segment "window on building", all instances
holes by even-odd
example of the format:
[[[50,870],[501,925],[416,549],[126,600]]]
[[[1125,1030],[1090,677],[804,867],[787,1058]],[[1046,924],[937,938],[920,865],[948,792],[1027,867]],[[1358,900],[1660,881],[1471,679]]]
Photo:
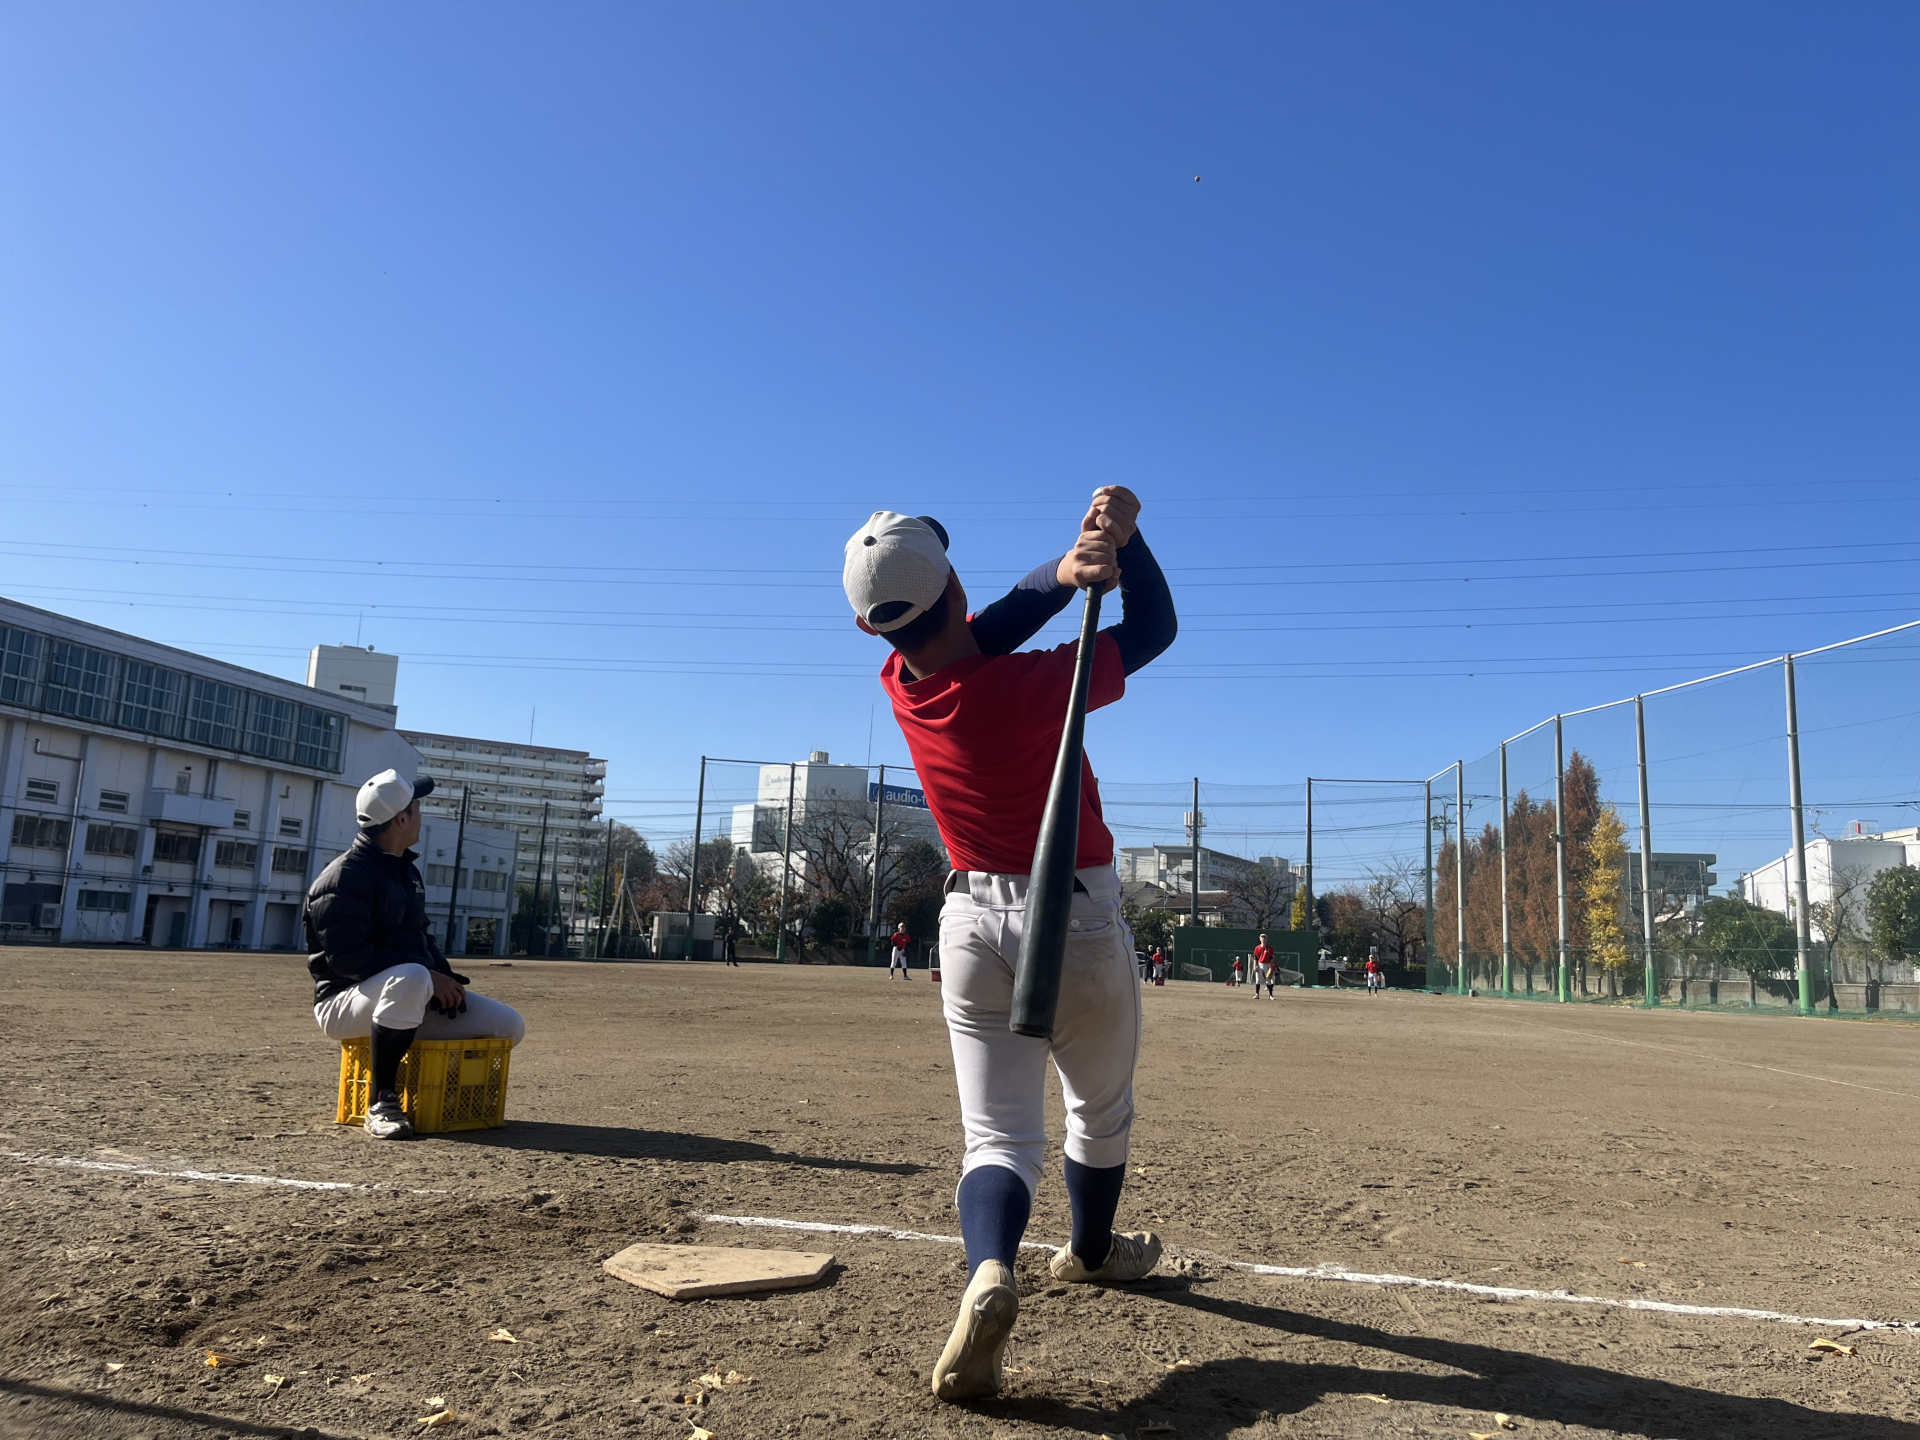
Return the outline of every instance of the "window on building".
[[[26,799],[31,802],[46,803],[57,803],[59,798],[59,784],[55,780],[35,778],[28,778],[25,783]]]
[[[140,832],[138,828],[95,823],[88,826],[84,851],[90,855],[114,856],[131,858],[138,855]]]
[[[42,640],[38,635],[7,627],[0,627],[0,701],[23,706],[32,706],[38,679],[42,652]]]
[[[309,853],[308,849],[279,846],[273,848],[271,869],[276,873],[289,874],[304,874],[307,868]]]
[[[454,873],[453,866],[430,864],[426,868],[426,880],[429,885],[445,888],[453,882]],[[468,875],[467,867],[460,867],[460,888],[466,888]]]
[[[230,868],[251,869],[257,865],[259,845],[250,842],[227,840],[216,841],[215,866]]]
[[[119,724],[124,727],[152,734],[171,736],[178,733],[185,689],[183,676],[177,672],[144,662],[130,660],[126,662],[121,694]]]
[[[250,811],[237,809],[234,813],[233,828],[244,831],[250,829],[251,823]]]
[[[191,769],[179,771],[176,777],[175,793],[184,796],[191,795],[192,777]]]
[[[131,897],[129,892],[81,889],[79,893],[78,908],[83,911],[95,911],[124,914],[129,912]]]
[[[236,687],[208,679],[194,678],[190,681],[184,729],[185,738],[196,743],[227,749],[237,748],[240,731],[242,692]]]
[[[472,879],[472,888],[477,891],[488,892],[505,892],[507,875],[502,871],[475,870]]]
[[[293,758],[295,764],[336,772],[341,768],[340,754],[343,716],[304,705],[299,707]]]
[[[247,753],[269,759],[286,760],[292,756],[295,724],[295,704],[289,700],[252,693],[248,698]]]
[[[163,829],[157,832],[154,853],[154,863],[196,864],[200,858],[201,840],[198,832]]]
[[[83,719],[104,722],[110,718],[115,664],[115,656],[71,641],[54,640],[49,648],[46,678],[41,697],[41,707],[46,710]]]
[[[130,804],[130,793],[102,789],[99,793],[98,809],[103,812],[127,814]]]
[[[288,838],[301,838],[303,821],[296,817],[284,816],[279,819],[278,831],[281,836]]]
[[[14,820],[12,842],[15,847],[66,850],[70,841],[70,821],[56,817],[17,813]]]

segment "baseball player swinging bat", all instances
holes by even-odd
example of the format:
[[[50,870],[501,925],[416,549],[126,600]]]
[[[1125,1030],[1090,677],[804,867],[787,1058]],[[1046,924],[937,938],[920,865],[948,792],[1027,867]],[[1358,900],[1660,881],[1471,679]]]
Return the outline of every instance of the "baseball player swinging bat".
[[[1101,590],[1096,586],[1086,590],[1082,623],[1064,727],[1032,863],[1022,936],[1015,970],[1010,1029],[1019,1035],[1052,1039],[1073,896],[1081,801],[1082,753],[1092,665],[1101,604]]]

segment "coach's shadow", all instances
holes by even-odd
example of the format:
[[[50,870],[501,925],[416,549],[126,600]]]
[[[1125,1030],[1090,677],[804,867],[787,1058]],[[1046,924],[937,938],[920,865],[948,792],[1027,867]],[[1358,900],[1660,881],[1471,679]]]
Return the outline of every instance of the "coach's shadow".
[[[929,1167],[911,1162],[884,1162],[780,1152],[760,1143],[689,1134],[629,1128],[515,1120],[503,1127],[447,1133],[437,1139],[498,1149],[619,1159],[639,1159],[716,1164],[750,1162],[895,1175],[916,1175]]]
[[[1173,1425],[1179,1437],[1219,1440],[1262,1419],[1301,1412],[1330,1395],[1367,1395],[1491,1414],[1500,1411],[1602,1431],[1656,1434],[1674,1440],[1769,1440],[1783,1436],[1861,1440],[1920,1440],[1920,1425],[1877,1416],[1816,1411],[1786,1400],[1734,1395],[1490,1346],[1402,1334],[1202,1293],[1184,1282],[1170,1279],[1142,1286],[1135,1293],[1256,1327],[1379,1350],[1464,1373],[1432,1375],[1398,1369],[1256,1358],[1231,1358],[1168,1374],[1152,1392],[1113,1411],[1039,1397],[985,1403],[984,1412],[1095,1433],[1132,1432],[1156,1422]]]

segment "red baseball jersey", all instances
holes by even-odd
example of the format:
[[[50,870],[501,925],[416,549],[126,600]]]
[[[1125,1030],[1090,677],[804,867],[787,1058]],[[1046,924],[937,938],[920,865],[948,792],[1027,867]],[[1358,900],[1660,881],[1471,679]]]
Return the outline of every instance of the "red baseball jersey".
[[[1062,735],[1078,641],[1049,650],[964,658],[919,681],[907,681],[898,651],[888,657],[880,675],[954,869],[1026,875],[1031,869],[1045,802]],[[1103,819],[1095,776],[1083,751],[1076,869],[1111,865],[1114,841]],[[1116,641],[1104,630],[1097,639],[1088,700],[1090,710],[1118,701],[1125,692],[1124,666]]]

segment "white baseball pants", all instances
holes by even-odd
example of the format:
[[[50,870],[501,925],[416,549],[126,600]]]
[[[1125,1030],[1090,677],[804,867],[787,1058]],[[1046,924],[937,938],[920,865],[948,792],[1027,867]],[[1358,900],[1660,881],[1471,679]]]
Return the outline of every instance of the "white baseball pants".
[[[1126,1163],[1133,1112],[1133,1079],[1139,1050],[1141,1005],[1131,935],[1120,916],[1120,881],[1110,866],[1076,872],[1085,893],[1075,890],[1053,1041],[1009,1031],[1014,972],[1023,927],[1028,877],[972,873],[952,880],[940,918],[941,991],[954,1059],[965,1136],[964,1175],[985,1164],[1015,1170],[1034,1193],[1045,1157],[1045,1066],[1050,1053],[1061,1079],[1066,1113],[1065,1153],[1081,1164],[1102,1169]]]
[[[426,1008],[433,994],[432,972],[419,963],[393,966],[315,1005],[315,1018],[326,1037],[335,1041],[369,1038],[374,1023],[388,1029],[418,1029],[418,1040],[460,1040],[489,1036],[508,1037],[516,1047],[525,1035],[525,1021],[514,1008],[470,990],[466,991],[466,1011],[450,1017]]]

